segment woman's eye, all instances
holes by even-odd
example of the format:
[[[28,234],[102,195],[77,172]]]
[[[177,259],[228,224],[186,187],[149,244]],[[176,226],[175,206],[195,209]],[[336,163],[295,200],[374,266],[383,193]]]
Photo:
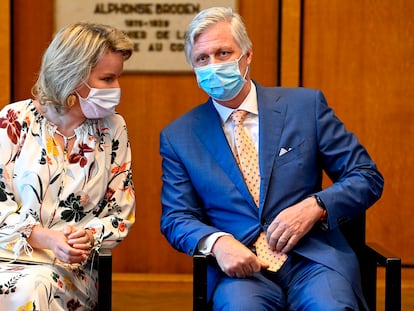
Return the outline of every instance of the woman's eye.
[[[115,79],[112,77],[108,77],[101,79],[106,82],[111,82]]]

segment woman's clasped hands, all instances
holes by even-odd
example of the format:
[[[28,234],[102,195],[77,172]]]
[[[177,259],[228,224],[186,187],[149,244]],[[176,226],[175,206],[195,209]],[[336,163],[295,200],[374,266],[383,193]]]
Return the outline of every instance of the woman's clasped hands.
[[[72,226],[68,225],[63,229],[63,233],[65,236],[67,245],[71,248],[65,250],[66,258],[68,263],[80,263],[85,262],[88,258],[90,254],[92,248],[94,244],[94,239],[92,234],[89,229],[79,229]]]
[[[93,235],[90,229],[78,228],[67,224],[61,231],[44,228],[36,224],[33,229],[28,241],[33,248],[38,248],[49,249],[53,252],[56,259],[64,263],[73,264],[79,263],[80,264],[86,262],[89,257],[92,248],[94,244],[94,240]]]

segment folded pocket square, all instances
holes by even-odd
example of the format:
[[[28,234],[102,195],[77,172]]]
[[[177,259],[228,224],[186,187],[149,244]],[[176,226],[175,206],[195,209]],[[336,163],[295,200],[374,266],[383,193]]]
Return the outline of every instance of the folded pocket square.
[[[288,152],[292,150],[292,148],[289,148],[287,149],[283,147],[280,149],[279,156],[281,156]]]

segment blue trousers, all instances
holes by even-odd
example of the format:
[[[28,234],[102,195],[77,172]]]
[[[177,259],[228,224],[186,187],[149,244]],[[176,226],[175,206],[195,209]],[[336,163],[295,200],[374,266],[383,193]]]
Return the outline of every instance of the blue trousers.
[[[293,254],[277,273],[265,271],[260,272],[249,278],[240,279],[223,276],[217,285],[212,298],[213,310],[228,311],[295,310],[320,311],[359,310],[357,298],[349,282],[340,274],[324,266],[297,255]]]

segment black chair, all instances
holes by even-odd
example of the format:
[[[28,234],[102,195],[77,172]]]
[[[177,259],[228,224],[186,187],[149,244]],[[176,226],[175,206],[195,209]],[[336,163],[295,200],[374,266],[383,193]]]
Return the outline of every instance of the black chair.
[[[111,250],[107,249],[101,249],[97,260],[98,270],[98,304],[95,311],[112,311],[112,255]]]
[[[385,311],[396,311],[401,310],[401,259],[393,255],[386,250],[375,244],[367,244],[365,237],[365,213],[355,219],[343,225],[341,229],[351,246],[357,254],[360,263],[363,292],[369,307],[372,311],[376,310],[377,276],[377,267],[385,267]],[[203,311],[210,310],[206,297],[207,289],[207,266],[210,264],[215,264],[214,258],[210,256],[196,255],[193,258],[193,310],[198,311]]]

